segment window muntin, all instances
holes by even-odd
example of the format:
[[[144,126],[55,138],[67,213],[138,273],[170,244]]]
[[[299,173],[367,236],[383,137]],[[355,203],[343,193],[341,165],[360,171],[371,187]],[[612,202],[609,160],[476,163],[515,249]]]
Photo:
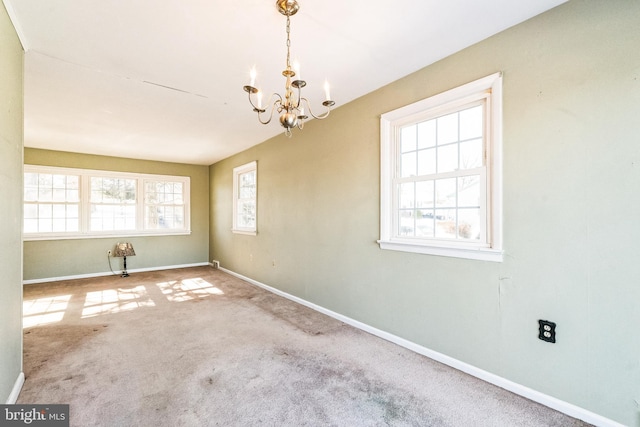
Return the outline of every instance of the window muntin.
[[[257,230],[257,163],[254,161],[233,169],[233,232],[248,234],[256,234]]]
[[[495,74],[452,90],[382,115],[381,122],[381,229],[380,247],[386,249],[498,261],[502,259],[501,236],[501,75]]]
[[[189,234],[189,199],[190,177],[184,177],[141,174],[25,165],[24,204],[24,239],[28,240],[144,235]]]

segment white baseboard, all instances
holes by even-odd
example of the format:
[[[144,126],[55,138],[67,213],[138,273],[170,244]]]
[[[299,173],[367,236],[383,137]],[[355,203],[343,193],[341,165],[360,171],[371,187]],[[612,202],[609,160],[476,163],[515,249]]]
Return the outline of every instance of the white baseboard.
[[[15,382],[11,392],[6,402],[6,404],[15,404],[18,398],[24,384],[25,378],[24,373],[20,372]]]
[[[31,284],[78,279],[100,277],[114,275],[110,270],[109,272],[103,272],[87,274],[55,277],[38,279],[23,280],[23,285]],[[134,269],[127,269],[128,273],[133,273],[164,270],[173,269],[194,267],[212,265],[208,262],[200,262],[202,263],[197,263],[177,265]],[[120,275],[120,273],[116,272],[116,276]]]
[[[437,361],[492,384],[575,418],[600,427],[624,427],[624,425],[577,406],[545,394],[486,371],[446,355],[430,349],[343,315],[335,312],[247,277],[222,267],[217,267],[222,271],[278,295],[293,301],[334,318],[340,321]]]

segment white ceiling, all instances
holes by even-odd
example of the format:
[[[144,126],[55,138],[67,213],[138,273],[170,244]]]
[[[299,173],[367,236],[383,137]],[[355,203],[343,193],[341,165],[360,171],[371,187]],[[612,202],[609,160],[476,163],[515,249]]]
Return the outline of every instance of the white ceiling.
[[[259,124],[241,87],[249,82],[249,69],[255,65],[259,73],[256,85],[266,92],[283,92],[286,49],[285,17],[276,10],[275,0],[246,0],[239,2],[216,0],[3,0],[25,48],[25,146],[30,147],[113,156],[208,165],[250,147],[284,131],[275,118],[269,126]],[[300,61],[302,78],[308,82],[304,93],[320,111],[324,80],[329,80],[335,108],[490,36],[560,4],[567,0],[516,1],[512,0],[406,0],[398,3],[385,0],[299,0],[301,10],[291,18],[291,57]]]

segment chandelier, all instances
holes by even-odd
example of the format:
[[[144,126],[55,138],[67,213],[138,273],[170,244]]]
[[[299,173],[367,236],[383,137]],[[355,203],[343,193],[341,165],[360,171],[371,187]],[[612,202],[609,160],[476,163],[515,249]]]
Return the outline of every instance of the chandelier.
[[[329,115],[331,107],[336,103],[330,99],[329,85],[326,81],[324,86],[325,100],[322,104],[327,109],[323,114],[317,115],[312,112],[309,101],[301,95],[302,88],[306,86],[306,82],[300,79],[299,65],[295,64],[293,70],[290,61],[290,17],[297,13],[299,6],[296,0],[276,0],[277,10],[286,17],[286,32],[287,36],[286,43],[287,52],[286,59],[286,67],[282,74],[286,79],[284,97],[277,93],[273,93],[263,107],[262,100],[262,93],[255,87],[256,73],[255,67],[252,68],[250,73],[251,83],[242,87],[248,94],[249,101],[260,122],[265,125],[271,122],[275,111],[280,115],[280,123],[285,129],[285,134],[291,138],[293,128],[297,126],[299,129],[303,129],[304,121],[309,118],[305,111],[316,119],[324,119]],[[297,75],[298,79],[292,80]]]

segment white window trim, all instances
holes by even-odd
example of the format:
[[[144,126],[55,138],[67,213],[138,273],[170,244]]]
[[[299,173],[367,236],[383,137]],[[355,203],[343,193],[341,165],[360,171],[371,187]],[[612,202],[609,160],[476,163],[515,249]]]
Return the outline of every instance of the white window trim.
[[[500,72],[381,115],[381,169],[380,238],[378,242],[381,249],[499,262],[503,262],[502,233],[502,74]],[[430,240],[429,242],[394,237],[392,231],[394,214],[393,209],[393,199],[394,195],[392,184],[395,165],[395,133],[400,125],[414,121],[416,116],[424,114],[428,110],[437,113],[440,108],[450,108],[455,104],[465,105],[473,97],[484,90],[490,93],[487,105],[491,117],[490,130],[487,136],[488,154],[486,161],[490,173],[488,189],[490,193],[487,212],[491,215],[487,222],[489,245],[481,245],[470,243]]]
[[[57,167],[25,164],[23,173],[45,173],[71,175],[80,175],[80,199],[79,203],[80,215],[80,232],[61,232],[23,233],[23,241],[80,239],[124,237],[139,236],[154,236],[187,235],[191,234],[190,223],[190,176],[174,176],[110,171]],[[90,219],[90,208],[89,181],[90,177],[102,177],[136,179],[136,218],[137,230],[90,231],[88,227]],[[184,192],[183,196],[185,209],[185,229],[173,230],[144,230],[144,197],[142,193],[143,185],[146,180],[153,180],[178,181],[183,183]]]
[[[253,235],[253,236],[257,235],[257,213],[258,209],[257,202],[258,181],[257,168],[257,161],[252,161],[252,162],[233,168],[233,217],[232,232],[238,234]],[[237,224],[237,217],[238,213],[237,208],[237,201],[239,190],[239,175],[249,172],[254,170],[256,173],[256,221],[254,227],[239,227]]]

